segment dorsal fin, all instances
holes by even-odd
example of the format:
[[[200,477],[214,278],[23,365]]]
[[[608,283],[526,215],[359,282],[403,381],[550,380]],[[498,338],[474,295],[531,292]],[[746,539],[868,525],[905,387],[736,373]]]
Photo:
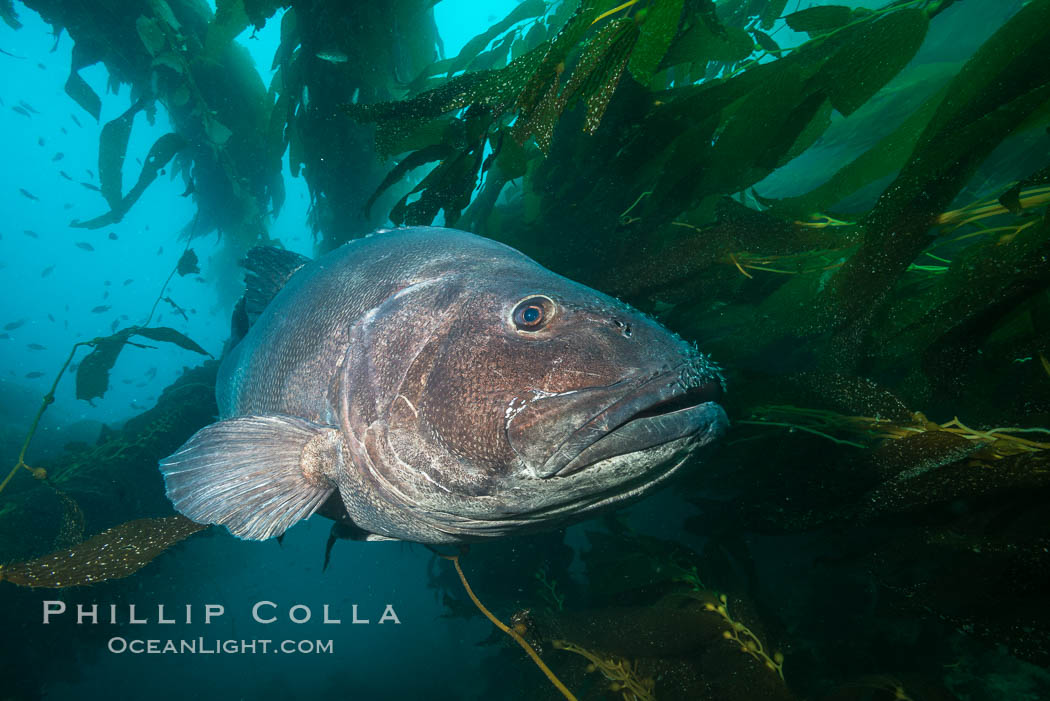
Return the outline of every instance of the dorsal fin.
[[[246,289],[244,299],[244,310],[249,325],[253,324],[258,317],[292,276],[297,271],[311,260],[297,253],[283,249],[261,246],[250,249],[241,264],[248,270],[245,277]]]

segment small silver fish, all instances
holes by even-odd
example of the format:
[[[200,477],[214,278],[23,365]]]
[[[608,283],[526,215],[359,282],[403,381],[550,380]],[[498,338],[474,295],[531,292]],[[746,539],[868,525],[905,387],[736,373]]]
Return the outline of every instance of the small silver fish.
[[[335,64],[346,63],[348,60],[348,56],[343,52],[336,49],[326,50],[320,51],[315,54],[317,58]]]

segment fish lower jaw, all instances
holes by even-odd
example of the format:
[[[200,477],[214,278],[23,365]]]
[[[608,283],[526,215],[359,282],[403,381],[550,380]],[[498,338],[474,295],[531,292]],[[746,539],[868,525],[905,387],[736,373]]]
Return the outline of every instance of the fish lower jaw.
[[[684,439],[691,439],[702,445],[715,441],[724,434],[728,426],[728,420],[721,406],[713,402],[707,402],[697,405],[689,406],[662,413],[642,412],[586,447],[550,477],[565,478],[594,468],[604,462],[623,455],[639,456],[663,445]]]
[[[591,464],[584,470],[556,480],[544,479],[540,484],[558,486],[559,498],[557,504],[521,514],[520,519],[542,523],[562,520],[577,521],[589,518],[598,512],[634,501],[661,487],[680,472],[704,444],[697,436],[687,436],[641,451],[613,456]],[[647,464],[641,470],[640,463]]]
[[[558,480],[542,479],[521,475],[509,491],[545,505],[519,510],[504,496],[498,509],[488,496],[465,513],[459,505],[429,511],[426,521],[429,535],[426,539],[412,538],[420,542],[441,543],[471,542],[551,530],[590,518],[601,512],[631,503],[662,487],[684,469],[697,452],[696,439],[686,438],[659,446],[656,450],[645,451],[645,457],[632,454],[618,456],[601,461],[582,473]],[[638,460],[644,460],[648,465],[640,470]]]

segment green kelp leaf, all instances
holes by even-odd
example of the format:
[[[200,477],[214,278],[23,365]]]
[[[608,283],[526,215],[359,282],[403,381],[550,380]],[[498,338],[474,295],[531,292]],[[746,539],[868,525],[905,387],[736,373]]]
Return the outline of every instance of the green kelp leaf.
[[[525,80],[524,86],[517,90],[516,103],[519,110],[519,124],[526,124],[533,121],[533,112],[549,110],[552,95],[556,95],[560,77],[569,54],[590,30],[594,21],[603,9],[601,3],[581,3],[576,8],[573,14],[549,45],[541,45],[521,58],[524,60],[539,54],[537,65],[524,76]],[[515,134],[523,140],[531,134],[527,129],[518,128]],[[568,3],[563,3],[563,7],[567,7]]]
[[[221,146],[227,142],[233,133],[230,129],[216,119],[205,116],[204,123],[205,133],[210,141],[216,145]]]
[[[119,205],[107,213],[88,221],[82,222],[76,219],[70,223],[71,227],[79,228],[96,229],[121,221],[124,216],[146,189],[156,178],[159,170],[165,166],[186,143],[183,137],[175,133],[169,133],[160,137],[151,148],[144,163],[137,183],[119,203]]]
[[[300,42],[298,31],[297,15],[294,8],[288,8],[282,17],[280,31],[280,42],[271,66],[271,71],[285,65]]]
[[[727,28],[720,19],[716,0],[691,0],[685,8],[690,12],[714,34],[724,38],[727,36]]]
[[[15,30],[19,29],[23,26],[18,19],[17,14],[15,11],[12,0],[0,0],[0,18],[10,27]]]
[[[633,77],[643,85],[649,85],[676,34],[682,14],[684,0],[665,0],[649,8],[640,27],[640,35],[631,54],[628,67]]]
[[[164,30],[157,20],[143,15],[138,17],[136,21],[136,28],[141,41],[149,54],[153,57],[155,57],[163,52],[167,46],[167,42]]]
[[[155,16],[165,23],[172,31],[179,31],[182,26],[175,16],[170,6],[166,0],[149,0],[149,4]],[[225,4],[222,0],[218,0],[217,6],[221,7]]]
[[[843,30],[831,39],[839,48],[829,55],[812,81],[825,90],[835,109],[848,116],[870,99],[908,64],[922,43],[929,25],[925,11],[913,8],[907,8],[876,17]]]
[[[578,97],[586,103],[584,131],[593,134],[599,124],[610,99],[629,60],[640,34],[638,24],[629,18],[608,23],[603,29],[587,46],[563,92],[562,103],[570,108]]]
[[[102,397],[108,388],[110,373],[126,343],[146,348],[153,348],[129,341],[132,336],[138,335],[157,341],[172,343],[181,347],[210,357],[210,354],[189,338],[174,329],[163,327],[145,327],[133,326],[121,330],[107,337],[97,338],[92,341],[93,349],[81,362],[77,369],[76,380],[76,398],[90,401],[95,398]]]
[[[427,121],[420,124],[414,129],[399,131],[400,139],[392,143],[391,148],[392,154],[400,154],[418,150],[430,145],[441,142],[447,138],[449,130],[454,128],[458,120],[450,115]]]
[[[217,61],[233,39],[249,26],[249,19],[244,7],[243,0],[218,0],[216,4],[216,11],[208,25],[205,41],[205,56]]]
[[[528,155],[523,145],[511,136],[508,131],[500,130],[495,162],[502,177],[510,181],[526,174],[528,162]]]
[[[342,107],[352,118],[365,123],[386,121],[391,119],[410,120],[419,120],[432,118],[473,105],[505,109],[514,103],[524,86],[544,59],[543,47],[539,47],[501,69],[473,72],[458,76],[433,89],[407,100],[372,103],[347,104]]]
[[[763,30],[768,30],[772,28],[775,22],[782,15],[787,4],[788,0],[769,0],[763,9],[760,16],[760,25]]]
[[[444,79],[434,79],[433,77],[447,73],[450,67],[457,58],[453,57],[435,61],[424,67],[414,79],[407,84],[406,89],[409,95],[417,95],[427,90],[430,83],[441,83]]]
[[[440,86],[404,101],[363,104],[346,104],[341,107],[352,118],[362,122],[380,122],[375,141],[382,156],[392,155],[392,145],[427,119],[431,119],[469,106],[491,108],[495,114],[502,114],[512,109],[518,109],[518,123],[514,134],[521,140],[529,138],[534,132],[530,125],[547,123],[546,113],[555,101],[559,80],[569,53],[587,33],[593,20],[599,13],[598,5],[587,3],[578,7],[572,17],[550,44],[542,44],[500,69],[465,73],[449,80]]]
[[[139,519],[120,524],[66,550],[60,550],[30,561],[6,564],[2,572],[3,579],[19,586],[64,589],[75,586],[85,586],[130,576],[151,562],[162,553],[191,535],[208,527],[180,515],[167,517]]]
[[[547,22],[541,21],[534,22],[529,29],[512,48],[512,58],[517,58],[540,45],[548,39],[549,31],[552,25],[549,25],[550,17]]]
[[[828,298],[822,321],[839,326],[841,338],[864,338],[863,330],[877,316],[872,312],[929,241],[929,226],[950,204],[992,151],[1050,99],[1050,65],[1043,59],[1050,54],[1050,0],[1039,0],[1023,7],[978,49],[947,87],[947,94],[921,136],[912,155],[863,221],[864,237],[861,247],[828,281],[824,293]]]
[[[153,59],[150,67],[155,69],[162,66],[167,68],[180,75],[183,75],[185,68],[182,62],[172,52],[166,52]]]
[[[729,108],[723,116],[721,130],[711,152],[711,165],[703,170],[697,183],[705,188],[703,192],[731,192],[756,182],[777,165],[818,113],[825,98],[821,93],[805,94],[803,72],[799,67],[786,63],[776,73],[775,79],[764,81]]]
[[[572,73],[557,99],[557,111],[573,106],[578,98],[585,100],[590,96],[596,94],[607,80],[610,73],[618,77],[640,34],[638,26],[633,20],[625,18],[606,22],[595,36],[588,41]]]
[[[849,23],[853,13],[852,9],[846,6],[829,5],[809,8],[792,13],[784,17],[789,27],[796,32],[804,32],[813,35],[831,31]]]
[[[98,61],[97,56],[89,56],[86,50],[80,42],[74,45],[71,57],[71,65],[70,74],[65,84],[65,92],[98,121],[100,117],[101,105],[100,99],[94,91],[79,75],[78,70]]]
[[[261,30],[265,25],[266,21],[272,17],[280,8],[286,7],[288,3],[284,0],[243,0],[244,7],[251,23],[257,30]]]
[[[178,86],[174,91],[172,97],[173,103],[177,106],[183,106],[189,102],[191,95],[188,85],[184,83]]]
[[[502,20],[493,25],[489,29],[468,41],[461,50],[459,54],[449,65],[448,72],[450,76],[455,73],[468,67],[488,44],[519,22],[532,17],[540,16],[545,12],[546,4],[543,0],[526,0],[517,6]]]
[[[910,156],[921,134],[947,92],[945,87],[929,98],[892,132],[883,138],[870,149],[839,170],[822,185],[801,196],[779,200],[772,205],[777,212],[798,218],[805,218],[815,213],[828,211],[832,206],[870,183],[890,175],[901,168]]]
[[[76,398],[89,401],[93,399],[102,397],[108,388],[110,371],[131,334],[131,329],[123,329],[115,334],[95,340],[93,350],[81,361],[76,374]]]
[[[765,32],[760,30],[752,29],[751,33],[759,47],[763,50],[772,53],[780,52],[780,47],[774,39],[770,35]]]
[[[735,27],[724,27],[725,33],[721,35],[715,32],[705,22],[696,22],[672,43],[661,65],[667,67],[687,63],[697,63],[702,64],[712,61],[727,63],[734,63],[748,59],[754,48],[754,41],[745,30]]]
[[[454,227],[463,209],[470,203],[481,159],[471,153],[461,153],[445,159],[410,193],[403,198],[391,211],[390,218],[397,225],[429,225],[440,211],[444,209],[446,225]],[[420,193],[419,199],[409,204],[407,200],[413,193]]]
[[[65,84],[65,92],[72,98],[86,111],[90,114],[97,120],[100,118],[101,104],[100,98],[86,82],[76,72],[72,72],[67,80]]]
[[[528,117],[522,116],[514,126],[512,132],[515,138],[519,143],[523,144],[532,136],[542,153],[548,154],[551,147],[555,125],[565,105],[564,101],[559,94],[559,84],[555,80],[549,87],[547,92],[538,103],[529,110]]]
[[[808,120],[807,125],[799,134],[796,140],[783,156],[779,159],[778,165],[782,165],[795,158],[805,151],[817,141],[827,130],[831,123],[831,116],[833,109],[831,101],[821,97],[815,98],[820,101],[820,105],[813,114],[812,118]]]
[[[1005,244],[992,235],[955,254],[946,274],[938,276],[939,285],[921,298],[900,299],[891,310],[894,328],[882,338],[892,339],[896,353],[912,358],[921,354],[923,371],[927,379],[949,393],[960,393],[960,387],[973,379],[970,368],[974,363],[983,364],[1006,350],[1011,359],[1024,354],[1025,341],[1032,343],[1026,350],[1030,353],[1047,341],[1032,335],[1027,321],[1019,328],[1004,319],[1003,310],[1020,310],[1030,300],[1039,300],[1050,279],[1046,260],[1050,250],[1050,226],[1047,221],[1037,221],[1019,231]],[[980,382],[995,386],[994,377]],[[992,336],[999,336],[999,342],[989,342]]]
[[[105,124],[100,135],[98,168],[101,192],[112,210],[118,207],[122,199],[122,169],[126,155],[126,151],[135,115],[143,108],[144,103],[141,99],[119,117]]]
[[[386,176],[369,198],[365,205],[364,209],[366,216],[370,216],[370,211],[376,200],[388,189],[410,171],[425,164],[444,159],[451,156],[455,153],[455,149],[443,143],[439,143],[423,147],[401,160]]]
[[[195,252],[191,248],[187,248],[178,261],[176,270],[180,277],[201,272],[198,264],[199,260]]]
[[[1005,105],[1017,96],[1019,84],[1036,85],[1044,80],[1045,73],[1042,64],[1027,63],[1037,55],[1046,56],[1050,42],[1050,2],[1041,0],[1025,6],[984,43],[956,75],[951,84],[950,92],[931,122],[930,131],[938,130],[945,124],[951,123],[961,127],[987,114],[998,106]]]
[[[470,64],[468,70],[483,70],[502,67],[507,64],[511,46],[515,38],[513,34],[509,34],[501,40],[490,50],[479,54]]]
[[[182,348],[211,357],[213,356],[195,342],[183,334],[169,327],[133,327],[133,334],[146,337],[156,341],[172,343]]]

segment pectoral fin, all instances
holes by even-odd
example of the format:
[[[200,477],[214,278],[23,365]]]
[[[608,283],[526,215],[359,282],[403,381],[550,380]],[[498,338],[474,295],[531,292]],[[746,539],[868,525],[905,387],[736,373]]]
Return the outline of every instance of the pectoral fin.
[[[175,453],[160,462],[168,496],[176,510],[196,522],[223,525],[239,538],[261,540],[280,535],[293,524],[312,515],[335,490],[334,477],[342,462],[341,439],[338,429],[312,423],[296,417],[279,415],[241,417],[217,422],[199,431]]]

